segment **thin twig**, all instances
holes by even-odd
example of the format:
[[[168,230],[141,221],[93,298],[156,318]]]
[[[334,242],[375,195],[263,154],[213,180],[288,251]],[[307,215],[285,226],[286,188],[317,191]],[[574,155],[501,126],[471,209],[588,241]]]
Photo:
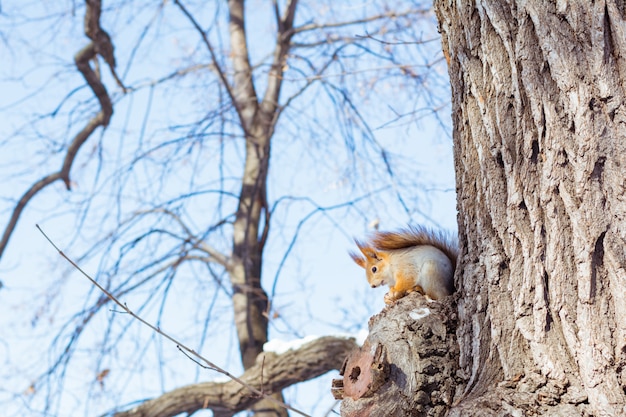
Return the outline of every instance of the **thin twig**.
[[[71,259],[51,240],[37,223],[36,227],[50,244],[56,249],[58,253],[94,285],[125,312],[158,334],[175,344],[179,350],[186,352],[200,361],[205,363],[208,368],[224,375],[240,384],[260,398],[263,398],[279,406],[292,411],[300,415],[307,417],[311,416],[282,402],[275,399],[250,385],[207,359],[192,349],[188,347],[160,329],[145,320],[134,312],[124,303],[123,303],[110,292],[102,286]]]
[[[351,26],[370,22],[383,19],[396,18],[409,16],[415,14],[427,14],[431,9],[410,9],[402,12],[390,11],[376,15],[350,21],[338,22],[324,23],[320,24],[316,23],[312,23],[297,27],[293,29],[295,33],[299,33],[313,30],[333,28],[339,28],[347,26]]]

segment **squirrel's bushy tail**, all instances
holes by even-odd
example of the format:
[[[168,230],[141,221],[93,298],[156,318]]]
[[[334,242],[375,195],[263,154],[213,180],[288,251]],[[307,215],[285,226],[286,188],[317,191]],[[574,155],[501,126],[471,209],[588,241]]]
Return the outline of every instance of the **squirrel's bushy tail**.
[[[391,232],[376,232],[372,237],[370,241],[371,245],[377,249],[384,251],[391,250],[403,249],[415,246],[429,245],[435,247],[445,253],[448,258],[452,261],[453,266],[456,266],[459,251],[457,242],[451,235],[445,232],[431,229],[421,226],[410,226],[407,228]]]

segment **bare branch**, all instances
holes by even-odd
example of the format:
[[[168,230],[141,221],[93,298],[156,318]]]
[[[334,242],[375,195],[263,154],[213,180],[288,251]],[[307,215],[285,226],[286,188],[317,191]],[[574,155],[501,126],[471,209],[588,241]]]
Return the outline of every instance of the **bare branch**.
[[[209,245],[204,241],[198,238],[177,214],[165,208],[156,208],[154,209],[142,212],[143,213],[163,213],[171,217],[176,221],[186,234],[189,241],[193,243],[196,248],[208,254],[210,258],[204,258],[210,261],[218,264],[228,269],[230,261],[229,257],[220,252],[216,249]]]
[[[236,92],[233,92],[233,88],[227,78],[224,72],[219,64],[213,47],[207,37],[205,32],[193,16],[179,0],[175,0],[174,3],[180,8],[183,13],[189,20],[199,33],[210,54],[214,69],[227,92],[235,108],[243,129],[247,133],[248,126],[245,122],[245,119],[242,107],[240,107],[240,101],[237,100],[236,96]],[[235,79],[235,90],[237,87],[237,79]],[[251,78],[251,70],[250,72],[250,80]],[[255,96],[255,104],[256,102],[256,94]],[[247,50],[246,52],[246,59],[247,57]]]
[[[410,9],[403,12],[388,11],[377,15],[371,16],[365,18],[342,22],[328,23],[319,24],[315,23],[307,24],[293,29],[294,33],[298,33],[320,29],[337,28],[365,23],[385,19],[403,17],[418,14],[425,14],[431,11],[429,9]]]
[[[93,41],[80,50],[75,57],[75,63],[77,68],[81,73],[100,103],[101,109],[74,138],[68,148],[60,171],[50,174],[33,184],[17,203],[0,241],[0,259],[3,254],[24,208],[36,194],[44,188],[60,179],[64,182],[67,190],[71,190],[70,171],[78,151],[91,135],[99,126],[106,127],[113,113],[112,103],[105,87],[89,64],[89,61],[96,57],[96,53],[105,54],[104,57],[114,73],[113,47],[109,37],[100,27],[99,21],[101,4],[99,0],[86,0],[85,25],[85,32]],[[99,39],[97,44],[93,39]]]
[[[276,112],[278,105],[278,101],[283,80],[282,76],[283,74],[286,62],[286,55],[290,48],[290,41],[293,34],[293,23],[295,16],[295,12],[298,0],[292,0],[288,2],[287,8],[279,26],[279,31],[272,64],[271,69],[268,75],[268,85],[262,102],[260,108],[262,114],[269,124],[270,130],[276,122],[279,114]]]
[[[86,35],[92,40],[96,53],[102,57],[108,65],[114,78],[125,93],[126,89],[117,74],[115,69],[116,65],[114,54],[114,48],[109,35],[106,31],[102,29],[100,24],[101,6],[101,0],[86,0],[86,10],[84,22],[84,30]]]
[[[258,108],[258,101],[252,78],[252,68],[249,59],[247,41],[245,33],[244,4],[244,0],[228,0],[229,16],[229,25],[231,48],[231,54],[234,72],[234,101],[241,113],[244,129],[248,132],[252,123]]]
[[[325,213],[342,208],[355,205],[360,201],[368,198],[372,195],[378,194],[387,187],[374,190],[373,191],[349,201],[326,207],[319,206],[315,201],[307,197],[302,198],[298,198],[290,196],[282,198],[275,202],[271,211],[273,212],[282,201],[287,200],[296,200],[305,201],[311,204],[313,208],[310,212],[301,218],[297,225],[296,230],[285,252],[282,257],[275,274],[270,295],[271,300],[275,299],[277,285],[281,272],[288,257],[295,245],[296,241],[300,235],[301,228],[312,218],[319,213]]]
[[[314,340],[295,350],[291,350],[279,355],[269,353],[259,357],[259,361],[239,378],[248,385],[255,387],[266,395],[276,393],[293,384],[314,378],[332,370],[340,368],[346,356],[357,347],[353,339],[327,336]],[[201,409],[211,409],[215,415],[232,414],[249,408],[260,399],[243,391],[235,380],[223,383],[209,382],[190,385],[173,390],[157,398],[148,401],[130,410],[114,414],[115,417],[169,417],[184,413],[193,413]]]
[[[19,200],[14,209],[8,224],[5,229],[2,239],[0,242],[0,257],[1,257],[16,226],[22,212],[26,205],[40,190],[52,183],[62,178],[60,172],[56,172],[45,177],[35,183],[31,187]]]

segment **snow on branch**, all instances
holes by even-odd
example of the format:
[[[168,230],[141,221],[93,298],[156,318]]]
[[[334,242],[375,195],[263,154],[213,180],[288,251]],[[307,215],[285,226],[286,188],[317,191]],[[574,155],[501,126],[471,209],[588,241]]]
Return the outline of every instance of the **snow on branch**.
[[[295,349],[291,349],[280,355],[272,353],[260,354],[256,364],[238,378],[249,386],[254,387],[266,396],[278,392],[291,385],[314,378],[332,370],[340,368],[346,356],[357,346],[354,340],[341,337],[328,336],[318,338]],[[230,415],[249,408],[262,398],[242,388],[241,384],[232,380],[227,382],[207,382],[185,386],[168,392],[157,398],[148,401],[130,410],[114,414],[115,417],[167,417],[185,413],[191,414],[201,409],[211,409],[215,415]]]

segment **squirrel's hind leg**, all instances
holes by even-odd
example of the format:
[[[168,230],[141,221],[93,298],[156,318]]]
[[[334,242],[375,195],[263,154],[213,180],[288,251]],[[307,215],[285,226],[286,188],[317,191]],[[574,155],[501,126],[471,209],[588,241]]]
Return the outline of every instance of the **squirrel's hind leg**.
[[[405,295],[409,294],[410,293],[417,292],[423,295],[426,295],[424,290],[423,289],[420,285],[415,285],[415,286],[407,290]]]

